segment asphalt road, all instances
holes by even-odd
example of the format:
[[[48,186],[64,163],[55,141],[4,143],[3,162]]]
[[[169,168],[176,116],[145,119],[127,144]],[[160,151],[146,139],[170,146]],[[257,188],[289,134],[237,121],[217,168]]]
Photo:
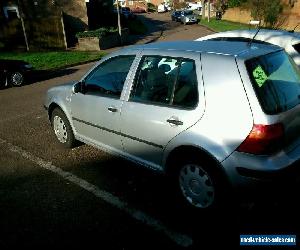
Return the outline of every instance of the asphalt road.
[[[10,249],[14,247],[26,247],[35,248],[48,247],[89,248],[93,246],[101,249],[209,249],[221,245],[231,248],[239,247],[239,234],[295,234],[300,238],[299,199],[299,185],[294,186],[286,191],[279,186],[279,192],[269,196],[240,201],[233,210],[220,211],[216,214],[197,214],[191,213],[177,203],[167,182],[164,177],[122,159],[112,156],[86,145],[70,150],[60,148],[49,125],[47,115],[43,108],[43,99],[48,88],[61,83],[79,79],[93,64],[88,64],[59,71],[48,80],[41,80],[19,88],[0,89],[0,249]],[[160,40],[185,39],[193,39],[210,31],[198,26],[180,26],[176,24],[168,24],[167,16],[159,16],[167,20],[160,21],[166,28]]]

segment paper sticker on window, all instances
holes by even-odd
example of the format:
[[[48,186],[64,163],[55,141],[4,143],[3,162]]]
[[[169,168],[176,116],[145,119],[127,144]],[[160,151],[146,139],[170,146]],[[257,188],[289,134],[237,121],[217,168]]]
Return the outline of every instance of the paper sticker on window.
[[[268,77],[260,65],[259,65],[254,69],[253,74],[254,78],[256,82],[259,87],[262,87],[265,82],[267,81]]]

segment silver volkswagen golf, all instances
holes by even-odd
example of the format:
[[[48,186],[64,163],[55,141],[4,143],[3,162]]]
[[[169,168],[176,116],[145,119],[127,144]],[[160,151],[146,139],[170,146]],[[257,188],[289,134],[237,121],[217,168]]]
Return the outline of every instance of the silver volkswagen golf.
[[[213,208],[223,200],[225,191],[231,187],[250,186],[292,169],[300,163],[300,73],[298,68],[290,57],[278,46],[241,42],[211,41],[196,42],[192,41],[158,43],[128,47],[105,57],[90,70],[80,81],[49,88],[45,101],[45,104],[53,130],[60,144],[70,148],[80,141],[117,155],[124,157],[146,167],[166,173],[172,177],[181,196],[188,206],[203,209]]]

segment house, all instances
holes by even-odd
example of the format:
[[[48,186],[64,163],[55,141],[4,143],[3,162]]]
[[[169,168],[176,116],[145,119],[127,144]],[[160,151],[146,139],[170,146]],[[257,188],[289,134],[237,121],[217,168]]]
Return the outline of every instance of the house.
[[[75,45],[77,41],[75,34],[80,31],[97,28],[105,25],[112,20],[110,15],[112,7],[111,0],[0,0],[0,40],[6,49],[26,49],[32,50],[55,49],[64,49]]]
[[[129,7],[131,10],[138,9],[142,10],[146,12],[148,11],[147,3],[151,0],[118,0],[120,6],[123,7]],[[112,0],[114,5],[115,5],[116,1],[114,0]]]

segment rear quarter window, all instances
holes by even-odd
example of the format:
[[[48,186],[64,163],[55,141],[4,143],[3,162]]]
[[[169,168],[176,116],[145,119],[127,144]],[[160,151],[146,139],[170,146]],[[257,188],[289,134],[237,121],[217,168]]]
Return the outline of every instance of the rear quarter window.
[[[293,45],[294,49],[300,54],[300,43]]]
[[[294,107],[300,103],[300,73],[299,69],[291,58],[283,51],[279,51],[245,61],[248,73],[257,96],[262,108],[266,114],[277,114],[288,110]]]

